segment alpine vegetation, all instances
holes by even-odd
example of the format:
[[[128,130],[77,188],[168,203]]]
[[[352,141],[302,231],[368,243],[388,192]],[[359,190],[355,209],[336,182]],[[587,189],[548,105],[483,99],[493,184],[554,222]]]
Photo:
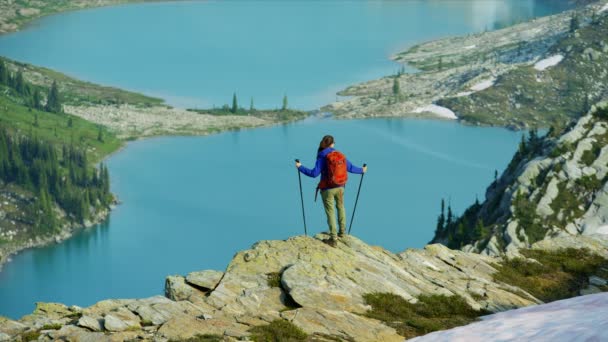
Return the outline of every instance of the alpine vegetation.
[[[553,128],[542,138],[533,130],[521,142],[518,150],[503,174],[486,189],[486,201],[473,204],[458,218],[438,228],[433,241],[445,244],[450,247],[492,255],[499,255],[505,252],[513,252],[520,248],[526,248],[538,241],[558,236],[589,235],[608,232],[608,213],[606,185],[608,178],[608,103],[603,102],[596,105],[584,116],[560,132]]]

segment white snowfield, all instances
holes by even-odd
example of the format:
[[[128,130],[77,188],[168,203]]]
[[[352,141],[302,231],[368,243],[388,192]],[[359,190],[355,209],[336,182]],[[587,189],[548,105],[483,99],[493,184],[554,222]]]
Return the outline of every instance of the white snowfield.
[[[598,13],[602,13],[606,11],[608,11],[608,3],[604,5],[598,12]]]
[[[548,68],[556,65],[560,63],[564,58],[564,56],[559,54],[544,59],[539,61],[534,65],[534,69],[535,69],[539,71],[543,71]]]
[[[495,83],[495,79],[491,79],[489,80],[483,81],[472,86],[470,89],[474,91],[481,91],[488,88],[492,87]]]
[[[495,314],[483,317],[483,321],[448,330],[431,333],[408,341],[425,342],[441,342],[510,341],[545,341],[549,342],[600,341],[608,341],[608,293],[599,293],[518,309]]]
[[[412,112],[417,113],[422,113],[427,112],[435,114],[440,117],[448,119],[457,119],[457,117],[455,113],[451,110],[447,108],[443,107],[433,104],[426,106],[417,108]]]

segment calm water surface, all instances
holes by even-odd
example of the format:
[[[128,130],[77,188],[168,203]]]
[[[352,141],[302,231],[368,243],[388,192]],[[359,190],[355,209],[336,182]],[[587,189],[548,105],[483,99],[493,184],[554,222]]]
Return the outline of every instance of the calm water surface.
[[[53,68],[87,80],[139,91],[166,99],[172,104],[187,107],[203,107],[220,106],[231,101],[233,92],[237,92],[241,105],[248,107],[252,96],[258,108],[279,107],[284,94],[288,95],[291,105],[301,109],[313,109],[335,100],[336,91],[350,84],[395,72],[399,67],[388,59],[391,54],[415,43],[446,36],[481,31],[565,9],[569,6],[565,0],[470,0],[340,1],[217,1],[181,2],[129,5],[72,12],[43,18],[21,32],[0,37],[0,55]]]
[[[248,248],[260,239],[282,239],[303,233],[297,175],[292,159],[299,157],[308,166],[312,166],[319,138],[330,131],[336,137],[336,144],[354,164],[369,163],[369,171],[364,180],[352,233],[371,244],[381,245],[393,251],[400,251],[408,247],[421,247],[431,239],[441,197],[450,199],[457,212],[474,202],[476,194],[483,198],[485,186],[491,182],[495,168],[504,169],[515,149],[520,135],[503,129],[466,127],[452,122],[393,120],[339,121],[310,119],[298,124],[215,135],[208,137],[159,138],[133,143],[109,160],[113,190],[123,202],[111,215],[109,222],[96,229],[89,229],[64,243],[21,253],[0,272],[0,312],[15,317],[31,311],[34,301],[54,301],[72,304],[87,305],[104,298],[148,296],[161,293],[164,276],[171,274],[181,274],[200,269],[224,269],[236,251]],[[321,202],[312,202],[316,181],[304,176],[303,181],[308,229],[313,234],[327,229]],[[352,175],[347,188],[346,205],[349,219],[360,175]]]
[[[338,147],[356,164],[369,163],[369,173],[365,179],[353,230],[356,236],[394,251],[423,246],[431,238],[441,197],[450,198],[457,213],[483,194],[496,169],[504,169],[516,147],[520,135],[502,129],[465,127],[452,122],[392,120],[342,121],[311,119],[292,125],[200,137],[157,138],[133,143],[109,159],[113,190],[123,202],[99,228],[86,230],[64,243],[21,253],[0,272],[0,314],[16,318],[31,311],[35,301],[50,301],[85,306],[105,298],[143,297],[161,293],[164,276],[202,269],[224,269],[234,253],[261,239],[281,239],[303,233],[296,171],[292,162],[297,156],[307,165],[313,164],[317,143],[324,134],[334,134]],[[277,106],[286,92],[291,103],[301,108],[315,108],[334,99],[334,91],[343,85],[390,73],[397,67],[385,58],[402,47],[441,36],[473,32],[566,8],[557,1],[491,0],[451,1],[332,1],[308,3],[303,1],[233,1],[166,3],[123,6],[67,13],[42,19],[21,32],[0,37],[0,54],[54,68],[91,81],[142,91],[184,106],[221,104],[228,101],[235,89],[246,104],[253,95],[258,106]],[[309,232],[316,233],[326,228],[321,203],[312,203],[316,181],[303,178]],[[353,176],[347,188],[347,213],[350,217],[359,176]]]

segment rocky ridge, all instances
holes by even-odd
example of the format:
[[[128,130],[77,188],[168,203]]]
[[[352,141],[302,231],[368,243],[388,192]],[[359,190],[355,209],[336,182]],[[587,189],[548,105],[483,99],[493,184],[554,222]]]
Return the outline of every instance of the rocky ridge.
[[[517,249],[528,247],[537,241],[563,236],[608,234],[608,102],[602,102],[593,107],[589,113],[578,120],[562,134],[553,131],[543,138],[532,135],[521,143],[519,150],[502,176],[489,186],[483,203],[473,205],[457,220],[446,228],[437,231],[433,242],[438,242],[467,251],[477,251],[487,255],[499,255],[503,253],[517,253]]]
[[[409,249],[401,253],[394,254],[376,246],[370,246],[355,237],[346,236],[335,249],[322,242],[326,235],[313,237],[297,236],[284,241],[260,241],[247,250],[237,253],[224,272],[214,271],[193,272],[185,276],[170,276],[166,278],[165,295],[142,299],[105,300],[87,308],[71,307],[54,303],[38,303],[35,311],[17,321],[0,319],[0,340],[17,339],[29,331],[37,331],[39,340],[61,339],[73,341],[78,340],[117,341],[138,339],[159,341],[182,340],[203,334],[212,334],[226,340],[247,340],[252,327],[264,325],[275,320],[287,320],[302,329],[316,340],[399,341],[404,340],[394,329],[377,320],[364,316],[369,308],[361,295],[368,293],[395,293],[414,303],[421,294],[461,295],[473,308],[497,312],[541,302],[520,288],[493,280],[499,258],[449,249],[441,244],[429,245],[422,249]],[[544,242],[536,248],[585,247],[603,255],[608,254],[608,236],[589,236],[559,238],[552,243]]]

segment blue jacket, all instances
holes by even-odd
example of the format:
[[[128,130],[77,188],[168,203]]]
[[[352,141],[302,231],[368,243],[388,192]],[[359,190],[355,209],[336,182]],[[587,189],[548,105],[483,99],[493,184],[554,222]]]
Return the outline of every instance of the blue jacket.
[[[318,153],[316,163],[314,169],[309,169],[302,165],[298,169],[299,171],[307,176],[314,178],[318,177],[321,173],[321,180],[325,179],[326,175],[326,155],[335,150],[336,149],[330,148],[326,148]],[[347,171],[350,173],[359,174],[363,174],[363,169],[352,164],[347,160]]]

